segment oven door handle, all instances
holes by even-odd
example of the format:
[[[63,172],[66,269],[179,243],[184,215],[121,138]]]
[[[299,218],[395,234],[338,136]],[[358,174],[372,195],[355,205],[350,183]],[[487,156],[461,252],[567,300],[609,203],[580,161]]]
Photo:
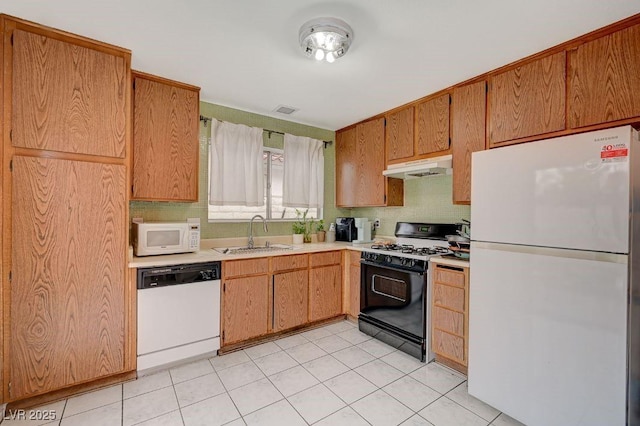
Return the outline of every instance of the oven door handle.
[[[395,271],[399,271],[400,270],[405,272],[410,273],[421,275],[424,275],[424,272],[417,271],[415,270],[407,269],[401,266],[393,266],[384,265],[367,261],[366,260],[362,260],[360,261],[361,265],[366,265],[381,268]]]

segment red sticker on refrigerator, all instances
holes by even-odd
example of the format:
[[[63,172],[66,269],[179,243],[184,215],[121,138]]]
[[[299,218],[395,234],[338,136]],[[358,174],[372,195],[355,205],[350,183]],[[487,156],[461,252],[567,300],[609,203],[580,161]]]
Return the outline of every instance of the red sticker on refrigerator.
[[[622,143],[623,144],[614,144],[604,145],[601,150],[600,156],[602,162],[626,161],[628,154],[628,148],[626,144]]]

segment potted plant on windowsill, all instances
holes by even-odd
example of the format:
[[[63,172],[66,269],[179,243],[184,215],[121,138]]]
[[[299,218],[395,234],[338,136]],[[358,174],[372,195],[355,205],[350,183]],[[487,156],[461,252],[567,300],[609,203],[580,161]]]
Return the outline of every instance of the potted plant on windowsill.
[[[311,232],[314,227],[315,222],[314,219],[307,219],[308,210],[302,211],[296,209],[297,221],[293,223],[293,244],[310,243],[311,241]]]
[[[299,220],[297,221],[292,223],[293,239],[293,244],[302,244],[303,242],[303,235],[305,231],[306,227],[304,222],[303,222]]]
[[[318,242],[325,242],[326,232],[324,229],[324,222],[321,218],[318,222],[316,230],[317,230],[317,238]]]

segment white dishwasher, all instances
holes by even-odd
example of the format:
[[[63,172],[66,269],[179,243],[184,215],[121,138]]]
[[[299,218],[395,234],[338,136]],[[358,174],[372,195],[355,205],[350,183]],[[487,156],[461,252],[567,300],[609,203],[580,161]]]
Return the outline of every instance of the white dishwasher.
[[[210,354],[214,355],[220,347],[220,262],[210,262],[137,269],[137,370],[140,372],[191,358]]]

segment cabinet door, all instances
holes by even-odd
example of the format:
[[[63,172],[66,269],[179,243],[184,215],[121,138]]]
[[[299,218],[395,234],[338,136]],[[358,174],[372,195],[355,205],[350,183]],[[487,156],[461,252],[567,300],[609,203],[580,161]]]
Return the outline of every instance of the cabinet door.
[[[17,147],[124,158],[126,137],[128,65],[124,58],[86,47],[16,29],[13,33],[12,107],[12,145]]]
[[[135,76],[134,83],[134,129],[133,152],[133,198],[138,199],[180,201],[198,201],[199,105],[199,91],[166,82],[161,82]]]
[[[12,186],[12,278],[9,295],[10,313],[6,313],[8,321],[8,380],[11,384],[10,401],[27,397],[124,371],[125,320],[126,212],[126,170],[124,166],[54,159],[14,156],[13,161]]]
[[[416,154],[420,156],[448,150],[450,141],[449,134],[449,117],[450,95],[445,94],[438,97],[416,105]]]
[[[357,174],[358,163],[356,155],[357,134],[356,127],[341,131],[336,133],[336,148],[335,152],[336,158],[336,205],[340,207],[350,207],[356,205],[357,181],[358,172]]]
[[[386,149],[387,163],[397,162],[397,161],[413,157],[414,155],[414,107],[409,107],[391,114],[386,117]]]
[[[357,125],[357,145],[356,154],[357,168],[356,183],[355,206],[383,206],[386,202],[386,178],[381,174],[385,167],[384,118],[369,121]]]
[[[640,25],[636,25],[579,46],[575,51],[570,52],[569,125],[574,128],[640,116],[640,100],[637,96],[640,92]]]
[[[452,101],[452,145],[453,167],[453,203],[458,204],[469,204],[471,193],[471,153],[485,149],[486,93],[486,82],[482,81],[477,83],[454,89]]]
[[[269,281],[269,275],[258,276],[225,280],[223,287],[223,346],[266,334],[268,327]]]
[[[273,304],[272,331],[276,332],[288,329],[303,324],[307,322],[308,292],[308,270],[302,270],[277,274],[273,276]]]
[[[309,291],[309,321],[315,321],[336,316],[342,314],[341,265],[334,265],[325,267],[315,268],[310,270]]]
[[[565,73],[566,65],[564,51],[523,65],[494,76],[490,77],[489,109],[490,143],[494,144],[511,140],[528,137],[565,129],[565,92],[566,82]]]

